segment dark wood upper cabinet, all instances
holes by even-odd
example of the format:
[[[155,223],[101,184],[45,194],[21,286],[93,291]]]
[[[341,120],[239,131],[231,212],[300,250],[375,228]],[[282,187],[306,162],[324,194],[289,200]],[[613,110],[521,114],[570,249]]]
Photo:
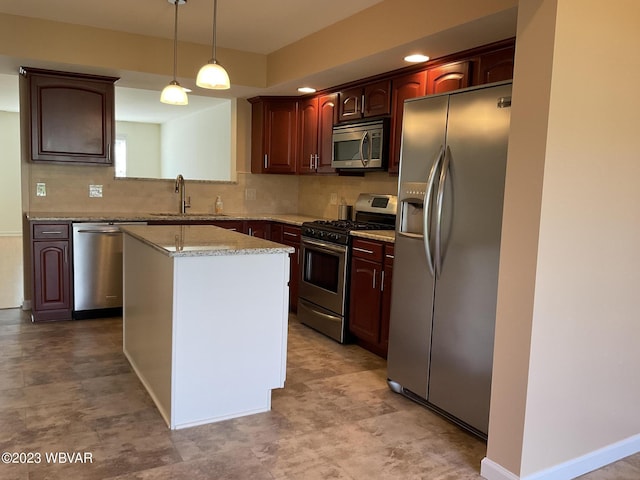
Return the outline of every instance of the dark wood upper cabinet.
[[[480,56],[478,60],[478,66],[475,81],[476,84],[484,84],[509,80],[513,78],[514,62],[515,47],[510,47],[485,54]]]
[[[249,100],[252,104],[252,130],[251,169],[252,173],[274,173],[291,174],[296,173],[296,167],[298,131],[298,103],[295,99],[286,98],[256,98]]]
[[[333,150],[333,127],[337,120],[337,94],[332,93],[318,96],[318,156],[316,164],[316,173],[334,173],[335,169],[331,165]]]
[[[315,165],[318,152],[318,97],[307,98],[299,102],[299,143],[298,166],[298,173],[315,173]]]
[[[340,122],[349,121],[372,117],[390,115],[390,100],[391,96],[390,92],[391,84],[390,80],[384,80],[343,90],[338,93],[339,102],[338,119]]]
[[[462,62],[450,63],[435,67],[427,70],[427,87],[426,91],[427,95],[448,92],[470,86],[470,61],[464,61]]]
[[[118,78],[58,72],[27,68],[21,68],[21,95],[27,95],[30,135],[30,159],[34,162],[44,162],[111,165],[113,161],[113,143],[115,127],[114,112],[114,83]]]
[[[389,165],[388,169],[389,173],[397,173],[399,169],[403,114],[404,108],[404,101],[408,99],[424,96],[426,93],[426,71],[418,72],[397,77],[392,79],[392,85],[391,96],[392,100],[391,119],[391,129],[389,151]]]
[[[336,94],[327,94],[305,99],[299,101],[299,139],[298,174],[332,173],[336,171],[331,166],[333,144],[332,139],[332,132],[336,117]]]

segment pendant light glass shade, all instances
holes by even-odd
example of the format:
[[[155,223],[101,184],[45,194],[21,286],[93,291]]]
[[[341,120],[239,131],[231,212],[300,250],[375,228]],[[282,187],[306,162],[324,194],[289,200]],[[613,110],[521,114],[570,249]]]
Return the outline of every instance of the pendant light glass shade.
[[[216,30],[217,8],[217,0],[214,0],[213,19],[212,42],[212,53],[211,60],[199,70],[196,81],[197,86],[204,88],[222,90],[230,88],[230,79],[225,69],[216,61]]]
[[[212,58],[210,62],[201,67],[198,73],[196,81],[197,86],[209,89],[230,89],[230,79],[225,69]]]
[[[188,97],[183,87],[181,87],[177,81],[173,81],[162,90],[161,95],[160,101],[163,103],[173,105],[188,105]]]
[[[177,64],[177,36],[178,14],[178,6],[186,3],[186,0],[167,0],[175,5],[174,28],[174,53],[173,76],[173,80],[162,90],[160,100],[163,103],[173,105],[188,105],[188,97],[185,90],[181,87],[176,78]]]

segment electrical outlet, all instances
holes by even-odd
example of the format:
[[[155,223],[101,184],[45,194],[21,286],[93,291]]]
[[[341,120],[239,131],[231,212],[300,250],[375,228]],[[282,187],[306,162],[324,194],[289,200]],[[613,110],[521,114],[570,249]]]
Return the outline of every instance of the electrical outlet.
[[[91,197],[98,198],[103,196],[102,191],[102,185],[89,185],[89,197]]]
[[[44,183],[37,183],[36,186],[36,196],[42,197],[46,197],[46,184]]]
[[[256,200],[256,189],[252,188],[249,188],[245,189],[245,200],[249,201],[254,200]]]
[[[337,205],[337,193],[331,193],[330,200],[330,204],[333,205]]]

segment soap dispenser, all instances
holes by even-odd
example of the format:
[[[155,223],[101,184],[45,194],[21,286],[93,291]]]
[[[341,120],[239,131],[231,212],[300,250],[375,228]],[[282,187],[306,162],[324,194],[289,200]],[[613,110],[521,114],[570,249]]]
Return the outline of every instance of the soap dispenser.
[[[216,198],[214,209],[215,213],[217,214],[221,214],[223,211],[223,202],[221,198],[222,197],[218,195]]]

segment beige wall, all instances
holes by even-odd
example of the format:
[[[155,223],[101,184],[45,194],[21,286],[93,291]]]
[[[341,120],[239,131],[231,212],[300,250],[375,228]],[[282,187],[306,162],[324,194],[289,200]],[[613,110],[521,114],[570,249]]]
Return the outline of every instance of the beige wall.
[[[22,265],[22,233],[20,191],[20,166],[19,113],[0,111],[0,163],[2,174],[0,178],[0,308],[9,308],[19,306],[22,300],[23,294]]]
[[[0,164],[1,168],[0,183],[0,234],[16,234],[21,232],[20,179],[20,145],[19,138],[20,132],[19,113],[0,111]]]
[[[504,219],[491,420],[487,457],[523,478],[543,470],[557,468],[582,456],[640,434],[638,366],[640,362],[638,313],[640,306],[637,287],[640,282],[640,213],[640,189],[636,186],[640,174],[638,126],[640,122],[640,96],[636,93],[640,75],[638,55],[640,6],[635,0],[620,0],[613,5],[593,0],[532,0],[520,4],[512,128]]]

